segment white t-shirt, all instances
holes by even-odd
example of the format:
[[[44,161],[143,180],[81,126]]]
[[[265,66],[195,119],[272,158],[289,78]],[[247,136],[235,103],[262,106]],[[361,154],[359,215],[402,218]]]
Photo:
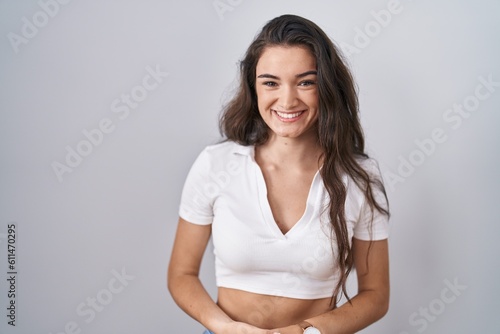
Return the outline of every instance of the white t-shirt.
[[[205,225],[212,224],[212,235],[214,247],[217,286],[242,290],[260,294],[272,295],[303,299],[314,299],[331,297],[339,276],[338,268],[335,264],[336,247],[329,220],[327,206],[329,197],[318,171],[311,185],[304,214],[300,220],[284,235],[275,222],[267,197],[267,189],[261,169],[254,160],[254,146],[245,146],[229,141],[206,147],[194,163],[185,182],[179,211],[180,217],[193,224]],[[388,238],[388,221],[386,216],[374,211],[373,222],[370,230],[371,212],[360,189],[346,176],[343,181],[347,184],[347,194],[345,210],[349,239],[353,237],[363,240],[381,240]],[[377,163],[371,158],[361,162],[363,167],[372,176],[380,178],[380,172]],[[374,187],[375,196],[379,203],[385,203],[385,197]]]

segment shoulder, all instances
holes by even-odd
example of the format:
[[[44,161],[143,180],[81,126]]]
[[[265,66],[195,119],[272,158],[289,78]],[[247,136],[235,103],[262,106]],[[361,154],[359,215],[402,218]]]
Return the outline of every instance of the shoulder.
[[[254,153],[254,146],[245,146],[237,143],[233,141],[225,141],[212,145],[206,146],[199,155],[197,159],[197,164],[200,164],[206,167],[212,168],[219,169],[227,164],[227,163],[235,161],[241,161],[240,158],[247,156],[252,156]]]
[[[217,157],[221,157],[230,156],[236,154],[250,154],[253,150],[253,146],[244,146],[233,141],[226,141],[212,145],[207,146],[203,151],[206,155]]]
[[[383,189],[383,180],[379,165],[376,159],[368,157],[362,156],[357,156],[356,161],[361,168],[367,173],[370,179],[370,186],[375,186],[376,189],[382,187]],[[367,185],[361,180],[356,180],[351,176],[346,176],[346,183],[348,194],[355,197],[364,198],[364,189]]]
[[[370,177],[373,177],[379,179],[381,178],[381,174],[380,170],[379,165],[376,159],[368,157],[360,156],[359,156],[355,158],[360,167],[368,173]]]

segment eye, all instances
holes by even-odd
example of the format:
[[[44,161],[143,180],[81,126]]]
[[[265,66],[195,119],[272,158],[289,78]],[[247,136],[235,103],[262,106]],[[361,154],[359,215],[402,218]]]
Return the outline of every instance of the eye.
[[[300,81],[299,86],[304,86],[306,87],[311,86],[317,84],[314,81],[310,80],[306,80],[301,82]]]
[[[262,83],[264,86],[271,87],[276,87],[277,85],[277,83],[272,81],[266,81]]]

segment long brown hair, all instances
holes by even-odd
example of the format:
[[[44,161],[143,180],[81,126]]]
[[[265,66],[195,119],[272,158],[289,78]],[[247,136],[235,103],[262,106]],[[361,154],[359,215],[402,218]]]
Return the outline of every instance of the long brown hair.
[[[371,177],[359,164],[359,158],[369,158],[364,151],[364,137],[358,115],[358,101],[353,78],[338,49],[323,31],[314,23],[304,18],[293,15],[283,15],[268,22],[250,45],[240,65],[240,84],[235,96],[224,108],[221,114],[219,125],[221,133],[228,139],[244,145],[260,145],[268,141],[269,129],[259,113],[255,88],[257,63],[264,49],[271,46],[306,46],[316,59],[319,102],[318,131],[318,142],[322,150],[323,165],[320,172],[330,199],[328,211],[337,247],[337,258],[340,274],[339,282],[333,291],[332,306],[335,307],[342,292],[350,302],[346,289],[347,278],[353,267],[353,257],[347,230],[345,214],[346,187],[341,177],[346,174],[351,177],[359,188],[363,191],[372,212],[376,210],[388,216],[388,209],[374,199],[373,187],[379,188],[387,199],[382,181]]]

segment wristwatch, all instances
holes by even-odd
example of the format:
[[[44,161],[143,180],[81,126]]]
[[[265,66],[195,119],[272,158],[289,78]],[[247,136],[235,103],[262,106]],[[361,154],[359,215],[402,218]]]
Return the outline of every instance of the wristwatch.
[[[303,333],[306,334],[321,334],[321,332],[315,327],[311,324],[305,321],[303,321],[298,324],[303,330]]]

